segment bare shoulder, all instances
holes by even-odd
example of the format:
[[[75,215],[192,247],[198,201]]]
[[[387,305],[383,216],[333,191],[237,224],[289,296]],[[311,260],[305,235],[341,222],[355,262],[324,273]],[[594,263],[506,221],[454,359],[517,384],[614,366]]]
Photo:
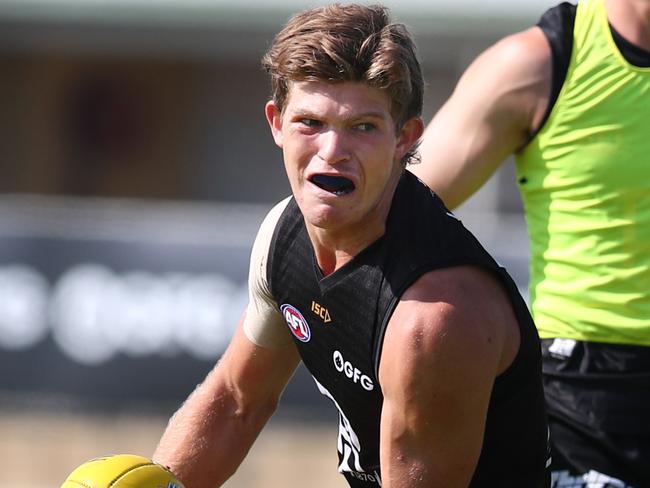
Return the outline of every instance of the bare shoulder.
[[[506,75],[510,73],[519,74],[529,71],[536,72],[550,76],[550,66],[552,54],[550,46],[546,37],[541,28],[537,27],[532,27],[523,31],[504,37],[482,53],[477,60],[484,64],[489,64],[494,72]]]
[[[468,323],[477,322],[488,325],[502,323],[504,318],[512,313],[512,306],[502,285],[496,275],[485,269],[475,266],[455,266],[436,270],[424,274],[408,288],[402,296],[397,308],[396,313],[412,316],[416,319],[414,323],[433,321],[443,327],[448,326],[447,321],[460,322],[460,327],[472,327]]]
[[[505,37],[483,52],[468,69],[458,85],[475,84],[481,87],[481,92],[501,108],[501,111],[509,117],[515,116],[521,120],[520,124],[526,127],[529,134],[535,130],[547,108],[551,91],[552,73],[552,51],[544,33],[539,27],[532,27],[524,31]]]
[[[455,208],[479,189],[507,157],[524,146],[543,121],[550,100],[552,73],[551,51],[542,29],[535,27],[504,38],[481,53],[462,74],[451,96],[436,113],[426,129],[421,146],[422,163],[408,168],[438,193],[450,208]]]
[[[392,316],[385,336],[381,362],[382,365],[403,361],[404,353],[410,356],[413,371],[403,370],[404,375],[413,374],[418,368],[425,367],[441,368],[453,375],[473,374],[477,371],[487,381],[494,378],[508,366],[516,354],[519,342],[519,332],[512,305],[503,288],[491,273],[473,266],[462,266],[432,271],[423,275],[404,293]]]

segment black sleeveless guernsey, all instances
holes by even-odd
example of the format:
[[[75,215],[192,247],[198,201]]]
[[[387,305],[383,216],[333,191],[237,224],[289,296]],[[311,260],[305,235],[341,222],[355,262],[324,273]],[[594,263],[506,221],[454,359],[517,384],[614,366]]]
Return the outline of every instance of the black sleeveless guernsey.
[[[267,268],[267,277],[271,291],[290,329],[303,361],[315,380],[320,391],[332,400],[339,411],[339,471],[343,473],[351,487],[382,486],[379,459],[380,417],[383,397],[378,378],[378,368],[385,329],[396,304],[403,292],[424,273],[435,269],[460,265],[475,265],[492,271],[509,295],[521,332],[520,349],[512,365],[496,379],[490,401],[483,447],[470,487],[495,488],[534,488],[546,486],[547,430],[540,373],[541,369],[539,339],[529,312],[514,283],[504,269],[499,267],[473,236],[444,206],[440,199],[409,172],[405,170],[394,196],[384,235],[331,275],[324,277],[317,265],[300,210],[292,198],[278,221],[271,244]]]

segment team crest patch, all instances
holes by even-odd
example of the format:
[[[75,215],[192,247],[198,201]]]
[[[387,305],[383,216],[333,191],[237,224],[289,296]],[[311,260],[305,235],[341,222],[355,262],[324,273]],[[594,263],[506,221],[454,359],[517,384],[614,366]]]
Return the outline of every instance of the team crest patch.
[[[301,342],[308,342],[311,337],[311,332],[308,323],[300,312],[293,306],[289,304],[283,304],[280,308],[286,322],[294,336]]]

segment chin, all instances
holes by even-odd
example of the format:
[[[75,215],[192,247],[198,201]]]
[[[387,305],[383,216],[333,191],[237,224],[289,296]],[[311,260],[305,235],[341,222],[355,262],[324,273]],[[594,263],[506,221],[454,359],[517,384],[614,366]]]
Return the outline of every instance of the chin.
[[[343,209],[335,206],[320,203],[321,204],[307,208],[301,208],[302,213],[305,220],[309,225],[323,229],[339,227],[345,218],[349,216],[349,211]]]

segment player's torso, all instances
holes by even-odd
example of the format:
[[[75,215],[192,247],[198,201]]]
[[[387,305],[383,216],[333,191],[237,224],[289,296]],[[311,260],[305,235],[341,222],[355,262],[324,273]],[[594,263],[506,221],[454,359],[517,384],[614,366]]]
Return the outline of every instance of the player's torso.
[[[379,424],[383,397],[375,371],[375,336],[381,316],[377,301],[381,293],[381,273],[376,264],[376,256],[371,252],[363,253],[347,266],[326,277],[322,276],[315,261],[305,228],[297,220],[294,225],[281,225],[279,231],[289,235],[276,236],[276,252],[271,263],[271,286],[276,300],[294,338],[303,362],[314,378],[320,391],[334,403],[339,413],[339,470],[349,479],[365,480],[369,486],[379,486]]]
[[[303,361],[316,381],[320,391],[332,401],[339,411],[339,467],[353,487],[380,486],[379,453],[379,433],[383,398],[377,374],[385,329],[397,301],[405,289],[424,273],[442,267],[467,264],[491,268],[499,275],[496,265],[456,218],[449,214],[427,188],[410,178],[401,183],[388,221],[386,234],[343,267],[327,277],[323,277],[316,263],[303,221],[295,202],[291,202],[276,226],[267,271],[271,291],[290,329]],[[535,330],[523,300],[516,293],[516,286],[509,279],[508,286],[522,329],[522,350],[512,370],[496,381],[494,400],[488,420],[486,450],[477,467],[477,487],[488,487],[495,480],[516,476],[504,468],[519,464],[528,472],[531,466],[543,466],[541,451],[545,449],[546,435],[539,371],[539,346]],[[533,440],[525,450],[511,447],[524,438]]]

